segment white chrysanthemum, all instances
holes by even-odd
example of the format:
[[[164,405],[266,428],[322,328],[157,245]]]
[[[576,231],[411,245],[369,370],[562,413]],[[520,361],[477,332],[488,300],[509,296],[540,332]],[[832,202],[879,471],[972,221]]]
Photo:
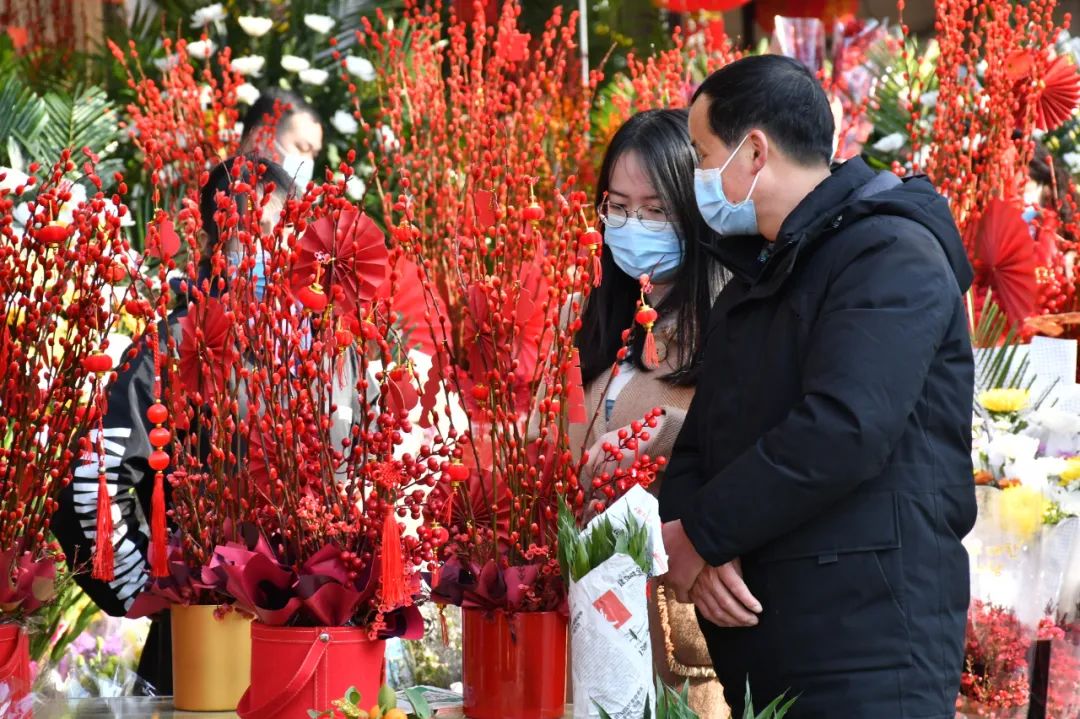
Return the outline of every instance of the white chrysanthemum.
[[[232,70],[246,77],[259,77],[266,62],[264,57],[259,55],[249,55],[234,58],[229,62]]]
[[[191,22],[191,27],[196,28],[204,27],[212,23],[222,21],[227,18],[227,14],[221,3],[215,3],[193,11]]]
[[[350,136],[355,134],[359,130],[359,125],[357,121],[351,113],[343,110],[337,110],[331,119],[331,123],[335,129],[343,135]]]
[[[353,174],[346,182],[346,192],[349,198],[355,201],[362,200],[366,192],[366,185],[363,180]]]
[[[376,79],[376,71],[374,66],[368,59],[350,55],[345,57],[345,66],[348,73],[365,82],[370,82]]]
[[[255,37],[261,37],[271,30],[273,25],[272,19],[263,17],[253,16],[240,16],[238,20],[240,27],[248,36]]]
[[[193,42],[187,45],[187,50],[190,57],[202,59],[208,59],[216,50],[216,45],[212,40],[206,39]]]
[[[876,151],[886,153],[893,153],[897,152],[904,147],[906,140],[903,134],[896,132],[879,139],[872,147]]]
[[[302,83],[318,86],[324,85],[329,77],[329,72],[316,68],[309,68],[299,72],[299,77]]]
[[[310,62],[304,58],[293,55],[283,55],[281,59],[281,64],[282,68],[290,72],[301,72],[310,68]]]
[[[305,14],[303,21],[307,27],[321,34],[326,34],[331,31],[335,24],[335,20],[329,16],[317,14]]]
[[[1072,152],[1068,152],[1063,155],[1062,159],[1066,164],[1071,174],[1080,174],[1080,153]]]
[[[383,151],[388,152],[399,150],[401,146],[394,132],[390,127],[384,125],[377,128],[378,138]]]
[[[254,104],[261,94],[258,88],[250,83],[246,82],[236,87],[237,101],[243,104],[250,105]]]
[[[179,61],[179,55],[172,53],[163,58],[154,58],[153,63],[160,72],[164,73],[176,67]]]
[[[25,185],[29,180],[29,176],[23,172],[7,167],[0,167],[0,172],[4,177],[0,182],[0,193],[13,193],[16,188],[21,185]]]
[[[1010,463],[1022,462],[1034,459],[1040,444],[1037,438],[1011,433],[1002,433],[993,437],[987,446],[986,451],[991,466],[1000,466]]]

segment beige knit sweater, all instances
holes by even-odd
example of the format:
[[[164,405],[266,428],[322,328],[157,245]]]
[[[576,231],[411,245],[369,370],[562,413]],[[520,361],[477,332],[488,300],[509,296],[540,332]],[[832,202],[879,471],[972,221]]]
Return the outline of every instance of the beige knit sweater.
[[[571,447],[589,449],[597,439],[605,433],[625,427],[655,407],[665,410],[664,421],[653,434],[647,449],[649,456],[669,458],[694,393],[694,387],[673,386],[661,378],[675,370],[680,360],[675,340],[675,327],[673,322],[662,322],[654,329],[661,366],[653,372],[638,368],[616,398],[610,420],[605,421],[603,404],[610,375],[603,374],[585,386],[586,415],[590,421],[599,408],[595,424],[587,435],[588,423],[570,426]],[[650,603],[650,618],[654,663],[657,674],[670,686],[680,688],[689,680],[691,706],[699,716],[718,719],[729,716],[720,685],[716,679],[706,645],[697,624],[693,606],[676,602],[668,593],[654,591]],[[658,492],[662,476],[650,489],[654,494]],[[592,477],[581,477],[582,486],[587,486]]]

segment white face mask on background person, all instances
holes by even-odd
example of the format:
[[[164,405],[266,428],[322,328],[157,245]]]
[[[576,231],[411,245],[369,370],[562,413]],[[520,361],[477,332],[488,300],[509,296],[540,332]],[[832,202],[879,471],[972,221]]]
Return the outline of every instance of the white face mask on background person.
[[[604,236],[605,244],[610,248],[614,262],[625,274],[636,279],[643,274],[649,275],[653,282],[663,282],[672,278],[682,264],[683,254],[682,244],[673,223],[665,222],[657,229],[646,227],[638,217],[626,218],[625,224],[617,227],[606,226]]]
[[[735,148],[727,160],[721,167],[704,170],[695,168],[694,188],[697,205],[708,226],[722,236],[758,235],[758,227],[756,211],[751,197],[761,173],[756,174],[745,199],[737,204],[727,198],[723,188],[722,174],[728,167],[748,138],[748,134]]]
[[[302,192],[313,177],[314,164],[313,160],[297,153],[288,153],[279,144],[278,150],[281,155],[281,166],[290,177],[294,180],[297,190]]]

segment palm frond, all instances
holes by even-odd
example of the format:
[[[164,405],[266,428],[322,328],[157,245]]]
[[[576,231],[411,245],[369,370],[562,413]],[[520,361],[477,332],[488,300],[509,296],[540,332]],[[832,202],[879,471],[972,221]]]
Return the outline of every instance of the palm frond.
[[[57,157],[64,148],[76,150],[86,147],[100,153],[117,140],[119,131],[115,109],[104,91],[97,87],[78,88],[74,93],[52,92],[46,94],[41,98],[48,120],[32,133],[20,132],[16,134],[17,139],[37,158]]]
[[[13,153],[9,150],[12,142],[21,142],[18,137],[35,136],[48,119],[43,101],[19,78],[16,70],[12,68],[0,75],[0,155],[3,165],[8,166],[19,163],[13,162]]]
[[[1020,334],[1018,328],[1010,324],[1006,315],[993,300],[992,295],[988,290],[977,320],[971,328],[971,342],[976,351],[975,369],[976,377],[976,387],[982,390],[1001,388],[1030,388],[1034,381],[1034,377],[1028,377],[1030,365],[1026,356],[1018,361]],[[969,291],[968,300],[969,317],[974,317],[972,296]]]

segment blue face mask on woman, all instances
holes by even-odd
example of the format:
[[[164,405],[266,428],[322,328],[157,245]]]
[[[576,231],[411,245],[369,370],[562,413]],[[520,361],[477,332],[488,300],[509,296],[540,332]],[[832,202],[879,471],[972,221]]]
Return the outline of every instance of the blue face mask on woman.
[[[725,195],[722,182],[722,174],[730,164],[749,136],[748,134],[736,147],[722,167],[705,170],[695,168],[695,198],[699,209],[708,226],[722,236],[754,235],[759,233],[755,207],[751,197],[760,174],[756,174],[746,198],[742,202],[733,203]]]
[[[263,298],[266,285],[265,266],[265,252],[259,249],[255,254],[255,263],[251,273],[251,280],[255,285],[255,294],[257,301]],[[227,260],[230,268],[234,268],[239,266],[241,259],[241,253],[231,252],[227,256]]]
[[[605,227],[604,240],[611,251],[614,261],[621,271],[636,279],[643,274],[649,275],[654,282],[662,282],[672,277],[681,265],[683,253],[682,244],[672,222],[663,223],[663,227],[655,230],[646,228],[638,218],[630,216],[621,227]]]

